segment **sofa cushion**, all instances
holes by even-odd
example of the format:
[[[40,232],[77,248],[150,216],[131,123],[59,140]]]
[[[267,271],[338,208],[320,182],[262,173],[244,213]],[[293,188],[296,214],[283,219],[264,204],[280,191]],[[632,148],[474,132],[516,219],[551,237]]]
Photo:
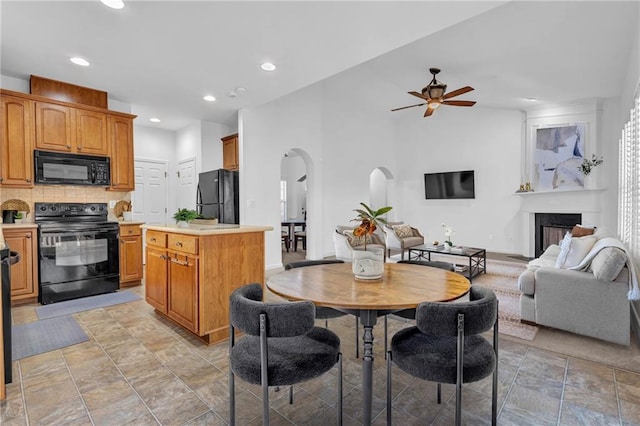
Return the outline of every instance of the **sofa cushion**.
[[[562,244],[560,252],[558,255],[555,266],[559,268],[567,269],[576,266],[582,261],[592,248],[596,241],[596,237],[592,235],[581,237],[570,237],[569,241]]]
[[[598,253],[593,259],[591,263],[590,269],[593,273],[595,278],[604,281],[614,281],[626,264],[626,257],[623,251],[615,247],[606,247],[598,252]]]
[[[413,231],[411,227],[411,226],[402,224],[404,225],[396,225],[392,227],[393,230],[397,236],[397,237],[401,239],[414,236],[413,235]]]

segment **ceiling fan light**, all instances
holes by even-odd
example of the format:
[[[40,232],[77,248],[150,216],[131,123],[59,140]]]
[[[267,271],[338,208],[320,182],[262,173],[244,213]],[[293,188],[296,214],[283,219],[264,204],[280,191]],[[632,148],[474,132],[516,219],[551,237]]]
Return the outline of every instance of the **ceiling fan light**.
[[[428,105],[429,108],[434,109],[438,108],[441,104],[438,102],[430,102]]]
[[[444,94],[446,90],[446,85],[438,84],[436,85],[432,85],[428,86],[428,94],[431,99],[440,99]]]

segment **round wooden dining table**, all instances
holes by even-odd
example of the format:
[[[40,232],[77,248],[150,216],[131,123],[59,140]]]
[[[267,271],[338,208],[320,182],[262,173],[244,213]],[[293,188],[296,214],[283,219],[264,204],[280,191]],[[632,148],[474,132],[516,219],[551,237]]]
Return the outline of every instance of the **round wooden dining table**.
[[[460,274],[437,268],[408,264],[386,263],[382,279],[367,281],[356,280],[353,274],[351,263],[339,263],[296,268],[273,275],[267,281],[267,288],[272,292],[289,300],[311,300],[315,305],[329,307],[358,316],[364,329],[363,338],[363,424],[370,425],[371,421],[373,378],[373,328],[377,321],[377,317],[401,310],[415,308],[423,301],[445,302],[457,299],[468,293],[470,288],[469,280]]]

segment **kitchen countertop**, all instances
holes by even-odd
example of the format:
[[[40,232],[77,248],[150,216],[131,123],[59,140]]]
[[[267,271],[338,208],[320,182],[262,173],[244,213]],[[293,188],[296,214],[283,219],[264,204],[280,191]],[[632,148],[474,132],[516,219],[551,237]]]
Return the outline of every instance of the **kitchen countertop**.
[[[119,225],[123,226],[124,225],[141,225],[145,223],[144,221],[118,221]]]
[[[178,227],[176,224],[168,224],[164,225],[142,225],[141,228],[151,230],[200,236],[221,234],[244,233],[266,231],[270,231],[274,228],[270,226],[237,225],[229,224],[203,225],[196,225],[192,224],[187,228]]]
[[[7,223],[2,223],[2,228],[5,229],[22,229],[37,228],[38,224],[30,222],[28,223],[19,223],[21,224],[15,223],[11,224]]]

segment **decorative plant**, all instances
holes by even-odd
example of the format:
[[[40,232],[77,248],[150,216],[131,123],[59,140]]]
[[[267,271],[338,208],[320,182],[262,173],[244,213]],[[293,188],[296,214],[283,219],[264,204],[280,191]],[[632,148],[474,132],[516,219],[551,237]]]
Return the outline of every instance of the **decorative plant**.
[[[389,206],[380,208],[374,211],[364,203],[359,203],[364,209],[353,209],[358,215],[351,221],[360,222],[357,228],[353,229],[353,235],[357,237],[364,236],[364,250],[366,250],[367,235],[372,235],[380,224],[385,224],[388,222],[382,216],[389,212],[393,208]]]
[[[447,224],[442,223],[442,226],[444,230],[444,233],[447,238],[445,242],[443,242],[450,247],[454,246],[451,240],[452,235],[454,235],[454,232],[451,226],[445,225]]]
[[[589,176],[593,168],[603,163],[603,156],[598,157],[593,153],[591,159],[584,158],[582,164],[577,169],[585,176]]]
[[[19,211],[14,214],[14,219],[18,219],[19,220],[23,219],[23,213],[20,211]]]
[[[182,221],[188,222],[196,218],[197,218],[198,215],[195,210],[191,210],[184,208],[182,209],[178,209],[178,210],[173,216],[174,220],[175,218],[176,223]]]

